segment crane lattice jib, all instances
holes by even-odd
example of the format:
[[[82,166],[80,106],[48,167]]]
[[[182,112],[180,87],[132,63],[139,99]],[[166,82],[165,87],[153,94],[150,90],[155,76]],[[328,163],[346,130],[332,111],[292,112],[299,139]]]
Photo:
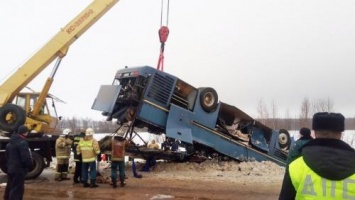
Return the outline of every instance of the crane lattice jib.
[[[70,45],[74,42],[108,11],[120,0],[95,0],[89,5],[62,29],[37,52],[0,86],[0,107],[7,103],[12,102],[15,96],[30,82],[41,72],[55,59],[58,57],[64,57],[66,54]]]

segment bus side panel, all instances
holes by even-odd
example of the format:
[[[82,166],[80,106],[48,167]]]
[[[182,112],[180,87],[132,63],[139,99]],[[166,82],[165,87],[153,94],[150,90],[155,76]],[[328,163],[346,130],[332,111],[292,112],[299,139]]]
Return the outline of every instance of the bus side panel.
[[[141,120],[149,123],[159,127],[165,127],[168,115],[168,114],[165,110],[160,107],[149,102],[144,101],[142,104],[142,105],[137,117]]]

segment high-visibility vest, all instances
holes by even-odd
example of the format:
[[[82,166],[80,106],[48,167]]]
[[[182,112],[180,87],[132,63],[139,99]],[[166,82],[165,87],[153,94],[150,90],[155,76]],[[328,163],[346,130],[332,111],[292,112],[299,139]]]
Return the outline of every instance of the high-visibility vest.
[[[72,147],[74,155],[74,161],[77,162],[81,161],[81,155],[78,155],[77,151],[77,147],[79,143],[80,140],[84,138],[83,137],[82,135],[76,135],[74,138],[72,145]]]
[[[77,147],[77,153],[82,155],[82,162],[87,163],[96,161],[96,156],[99,155],[100,151],[99,146],[96,140],[92,139],[87,140],[83,139],[81,139]]]
[[[125,140],[117,141],[119,140],[112,139],[112,151],[111,160],[114,161],[124,161],[125,153],[125,149],[128,144],[126,143],[129,143]]]
[[[317,174],[310,168],[307,165],[304,161],[303,157],[299,157],[289,165],[289,172],[292,183],[296,191],[296,200],[312,200],[310,199],[324,200],[328,199],[335,200],[355,200],[355,174],[352,175],[342,180],[338,181],[330,180],[322,177]]]

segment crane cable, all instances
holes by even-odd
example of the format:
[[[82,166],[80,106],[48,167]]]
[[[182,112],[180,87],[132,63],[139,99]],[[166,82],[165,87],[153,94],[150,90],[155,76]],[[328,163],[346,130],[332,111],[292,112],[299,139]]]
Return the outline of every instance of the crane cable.
[[[161,26],[158,32],[161,45],[160,48],[160,53],[157,66],[157,69],[161,71],[164,71],[164,50],[165,44],[167,40],[169,33],[168,25],[169,13],[169,1],[171,0],[167,0],[167,5],[166,22],[166,26],[163,26],[163,9],[164,5],[163,1],[165,0],[162,0],[161,3],[161,19],[160,26]]]

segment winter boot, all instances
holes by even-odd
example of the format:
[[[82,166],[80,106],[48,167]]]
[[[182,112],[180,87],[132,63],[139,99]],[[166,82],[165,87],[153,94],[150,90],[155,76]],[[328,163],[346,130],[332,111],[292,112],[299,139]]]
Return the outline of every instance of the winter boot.
[[[143,177],[142,174],[137,174],[133,176],[136,178],[142,178]]]
[[[124,179],[120,179],[120,185],[121,187],[125,187],[126,183],[125,184]]]
[[[55,181],[62,181],[62,177],[61,173],[56,172],[55,177]]]
[[[112,186],[113,188],[117,188],[117,181],[114,179],[112,179]]]
[[[74,185],[76,183],[80,183],[78,176],[74,174],[73,179]]]
[[[69,179],[71,178],[67,177],[67,173],[63,173],[62,176],[62,180],[71,180]]]
[[[90,187],[90,184],[87,183],[87,181],[83,181],[83,187],[85,188]]]
[[[90,188],[95,188],[99,186],[96,184],[96,180],[94,179],[92,179],[90,183]]]
[[[60,176],[59,178],[55,178],[55,181],[62,181],[62,178]]]

